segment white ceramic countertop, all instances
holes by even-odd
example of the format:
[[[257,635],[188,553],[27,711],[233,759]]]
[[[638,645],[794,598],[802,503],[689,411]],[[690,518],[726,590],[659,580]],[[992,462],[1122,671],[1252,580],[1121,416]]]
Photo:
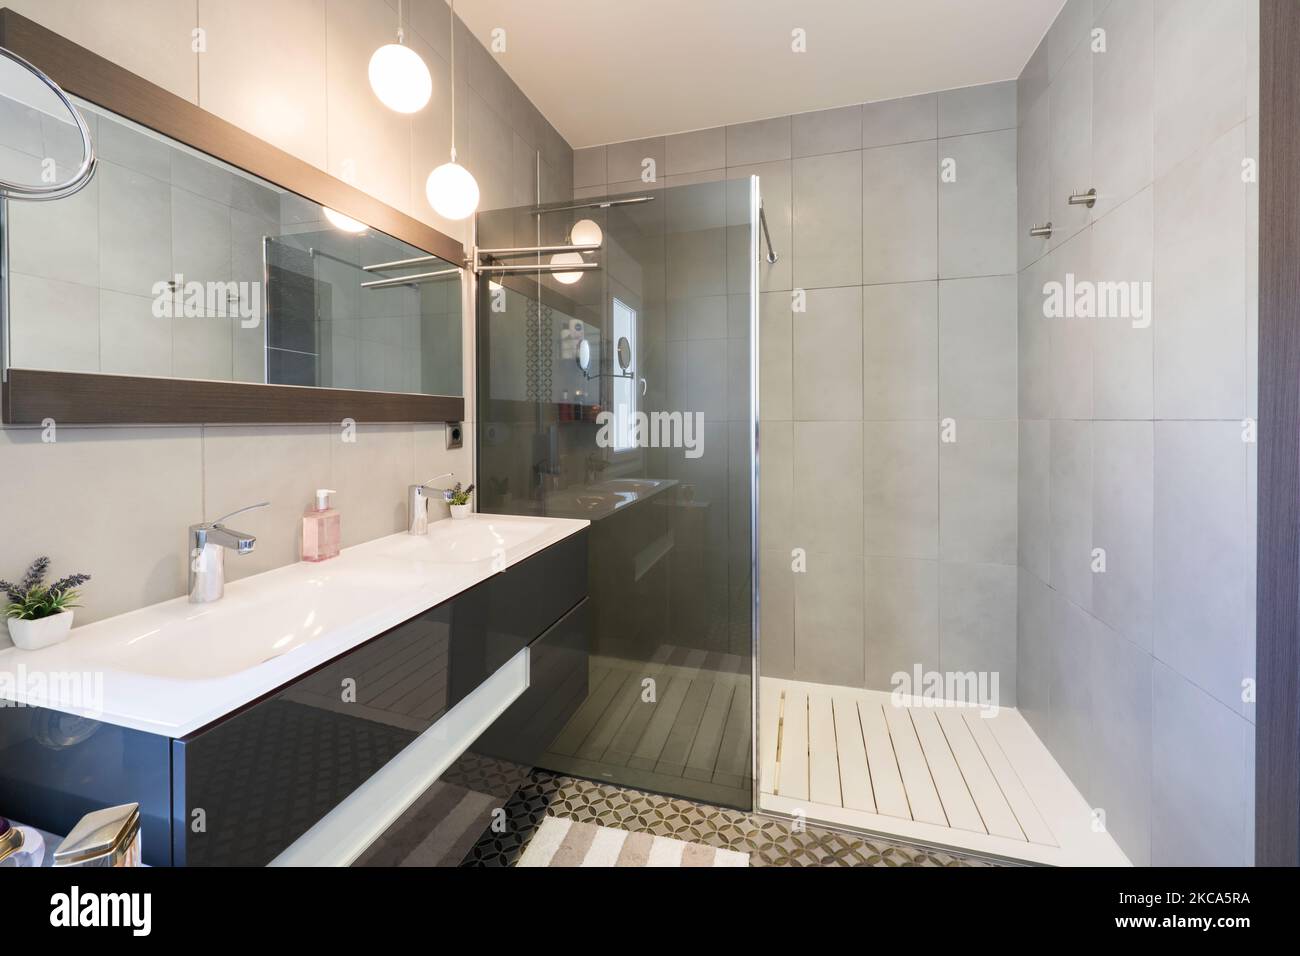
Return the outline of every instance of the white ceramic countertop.
[[[196,606],[183,597],[73,629],[67,642],[32,652],[10,647],[0,652],[0,699],[47,708],[169,737],[182,737],[395,626],[447,600],[589,525],[585,520],[475,514],[462,522],[446,519],[431,524],[428,536],[392,535],[343,550],[338,557],[322,563],[299,563],[227,583],[223,599]]]

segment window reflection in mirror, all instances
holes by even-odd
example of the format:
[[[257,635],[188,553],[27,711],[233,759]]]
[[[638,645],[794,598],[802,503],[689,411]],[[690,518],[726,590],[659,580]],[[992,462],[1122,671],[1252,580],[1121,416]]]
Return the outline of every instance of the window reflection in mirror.
[[[95,143],[100,165],[89,185],[71,197],[40,203],[6,202],[5,227],[9,255],[7,363],[10,367],[452,395],[462,395],[461,280],[453,266],[416,248],[105,111],[78,101]],[[444,271],[449,274],[400,285],[369,287],[362,284]],[[372,270],[363,267],[423,257],[418,266]]]

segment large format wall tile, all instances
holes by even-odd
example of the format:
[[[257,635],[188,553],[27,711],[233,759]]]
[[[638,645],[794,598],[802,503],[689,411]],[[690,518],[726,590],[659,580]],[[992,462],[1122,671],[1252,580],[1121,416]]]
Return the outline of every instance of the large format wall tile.
[[[1016,666],[1017,643],[1016,616],[1017,569],[1013,566],[980,564],[945,563],[940,564],[940,668],[945,672],[977,673],[988,674],[985,685],[991,693],[993,674],[997,677],[998,691],[996,703],[1002,706],[1015,706],[1017,689]]]
[[[1151,183],[1154,177],[1154,69],[1153,0],[1128,0],[1122,3],[1110,3],[1097,21],[1097,27],[1105,31],[1106,51],[1092,56],[1092,174],[1099,195],[1093,218],[1099,219]]]
[[[806,311],[795,316],[799,330],[793,341],[793,388],[794,418],[799,421],[834,420],[856,417],[863,404],[862,288],[856,285],[844,288],[810,289],[807,294]]]
[[[1250,724],[1158,660],[1153,666],[1151,853],[1153,863],[1171,866],[1239,866],[1253,863],[1253,846],[1246,841],[1246,818],[1253,815],[1252,780],[1246,776],[1254,741]]]
[[[1067,241],[1092,221],[1094,211],[1083,205],[1070,205],[1067,200],[1071,194],[1085,192],[1094,185],[1092,167],[1092,73],[1094,56],[1086,46],[1076,49],[1052,81],[1050,92],[1051,219],[1054,229],[1051,241],[1053,247]]]
[[[1254,591],[1248,587],[1250,541],[1246,510],[1247,445],[1243,442],[1241,425],[1236,422],[1157,422],[1155,428],[1154,613],[1154,653],[1157,658],[1237,712],[1243,712],[1242,680],[1254,674],[1253,662],[1248,660],[1247,635],[1254,609]]]
[[[1155,338],[1155,411],[1158,418],[1211,419],[1239,419],[1244,417],[1246,312],[1245,308],[1246,188],[1240,177],[1245,146],[1245,123],[1238,125],[1178,167],[1154,186],[1155,290],[1159,314]]]
[[[869,422],[864,423],[865,529],[865,553],[869,555],[934,559],[938,557],[939,517],[938,481],[939,477],[938,437],[933,423],[923,421]]]
[[[992,83],[941,92],[937,94],[938,120],[937,136],[941,138],[976,133],[1017,128],[1015,80],[999,83]]]
[[[1153,191],[1148,187],[1091,226],[1090,269],[1097,285],[1099,309],[1104,297],[1107,315],[1093,319],[1092,356],[1092,397],[1095,416],[1099,419],[1151,419],[1154,415],[1154,339],[1155,335],[1154,276]]]
[[[0,574],[12,581],[37,555],[49,555],[56,576],[82,571],[93,575],[75,615],[80,625],[182,595],[186,589],[187,526],[202,519],[202,446],[198,428],[79,429],[60,427],[53,442],[44,441],[42,429],[0,429],[0,472],[4,500],[16,505],[7,510],[0,552]],[[96,502],[93,518],[69,522],[67,501],[85,501],[87,485],[94,482]]]
[[[1085,678],[1092,686],[1094,743],[1092,792],[1088,795],[1095,809],[1103,811],[1106,829],[1137,867],[1150,864],[1152,761],[1152,659],[1146,651],[1132,644],[1111,629],[1100,625],[1094,631],[1092,670]]]
[[[794,422],[795,488],[807,490],[799,495],[798,526],[793,546],[830,555],[863,554],[863,435],[861,422]]]
[[[862,105],[844,107],[795,115],[792,119],[792,139],[793,155],[797,157],[856,150],[862,146]]]
[[[1050,443],[1050,423],[1046,421],[1022,419],[1019,424],[1018,533],[1018,564],[1045,582],[1051,579]]]
[[[936,561],[907,558],[868,556],[865,560],[864,621],[865,659],[865,686],[870,689],[892,690],[892,675],[902,672],[910,676],[918,665],[925,671],[936,671],[940,666],[939,621],[939,566]]]
[[[938,135],[937,128],[937,97],[934,93],[912,97],[867,103],[862,108],[862,146],[866,148],[935,139]]]
[[[207,33],[207,52],[198,57],[199,105],[229,121],[320,168],[327,168],[327,0],[287,0],[272,5],[252,0],[232,0],[220,3],[200,3],[199,24]],[[363,74],[356,85],[369,89]],[[294,36],[294,43],[284,43],[284,36]]]
[[[854,687],[862,686],[864,670],[863,610],[864,567],[861,555],[829,554],[809,552],[806,572],[795,574],[795,669],[798,680]]]
[[[953,161],[956,179],[952,182],[940,182],[938,196],[939,227],[938,231],[939,277],[948,278],[1012,274],[1016,271],[1017,252],[1016,165],[1017,136],[1014,129],[956,137],[938,141],[938,160],[941,168],[947,159]]]
[[[1105,549],[1105,572],[1093,574],[1092,608],[1095,615],[1145,652],[1151,652],[1153,535],[1154,529],[1154,434],[1152,422],[1097,422],[1092,425],[1093,453],[1092,482],[1093,547]]]
[[[1084,421],[1052,421],[1050,427],[1050,459],[1051,585],[1073,602],[1086,610],[1091,608],[1093,579],[1092,564],[1093,535],[1092,494],[1092,423]]]
[[[938,350],[938,283],[932,281],[868,286],[863,287],[863,417],[866,421],[919,419],[933,424],[938,414],[939,355]]]
[[[1244,120],[1246,107],[1246,52],[1244,3],[1257,0],[1154,0],[1155,174],[1157,179]]]
[[[801,158],[793,162],[793,284],[800,288],[818,288],[861,284],[863,263],[862,206],[863,173],[861,160],[857,151]]]
[[[937,207],[936,142],[930,141],[867,149],[862,152],[862,281],[868,284],[933,280],[938,276],[936,223]]]
[[[1021,567],[1018,571],[1016,632],[1016,698],[1018,709],[1044,743],[1050,739],[1051,701],[1050,696],[1053,668],[1054,645],[1051,636],[1053,591],[1035,575]]]
[[[1017,278],[1013,275],[939,282],[939,414],[945,417],[1011,420],[1017,418]]]
[[[1016,560],[1017,462],[1017,423],[970,420],[957,421],[957,441],[941,443],[939,456],[940,478],[940,556],[943,561],[1014,565]]]

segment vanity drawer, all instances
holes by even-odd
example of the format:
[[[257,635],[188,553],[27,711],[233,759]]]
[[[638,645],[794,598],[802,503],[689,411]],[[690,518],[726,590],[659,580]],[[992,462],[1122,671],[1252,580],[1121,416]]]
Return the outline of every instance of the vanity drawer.
[[[540,758],[587,697],[591,637],[590,632],[590,602],[585,599],[529,646],[529,688],[468,749],[473,753],[502,759],[530,768],[537,765]]]
[[[233,715],[173,743],[173,845],[176,865],[265,865],[438,720],[456,702],[490,675],[478,655],[463,652],[460,647],[481,645],[487,594],[477,587],[369,641]],[[453,660],[460,662],[456,681],[452,679]]]

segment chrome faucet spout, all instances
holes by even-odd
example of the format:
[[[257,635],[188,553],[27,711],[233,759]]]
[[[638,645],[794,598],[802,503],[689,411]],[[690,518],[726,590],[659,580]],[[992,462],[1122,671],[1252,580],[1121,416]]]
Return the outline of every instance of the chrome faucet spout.
[[[215,521],[191,525],[188,530],[188,595],[190,603],[209,603],[220,599],[224,593],[224,554],[228,549],[242,556],[255,550],[256,539],[254,535],[227,528],[222,522],[226,519],[248,511],[269,506],[270,502],[262,502],[224,515]]]
[[[441,479],[455,476],[453,472],[448,472],[433,477],[420,484],[416,484],[408,486],[408,533],[415,535],[427,534],[428,529],[428,512],[429,492],[445,490],[435,487],[432,483]]]

